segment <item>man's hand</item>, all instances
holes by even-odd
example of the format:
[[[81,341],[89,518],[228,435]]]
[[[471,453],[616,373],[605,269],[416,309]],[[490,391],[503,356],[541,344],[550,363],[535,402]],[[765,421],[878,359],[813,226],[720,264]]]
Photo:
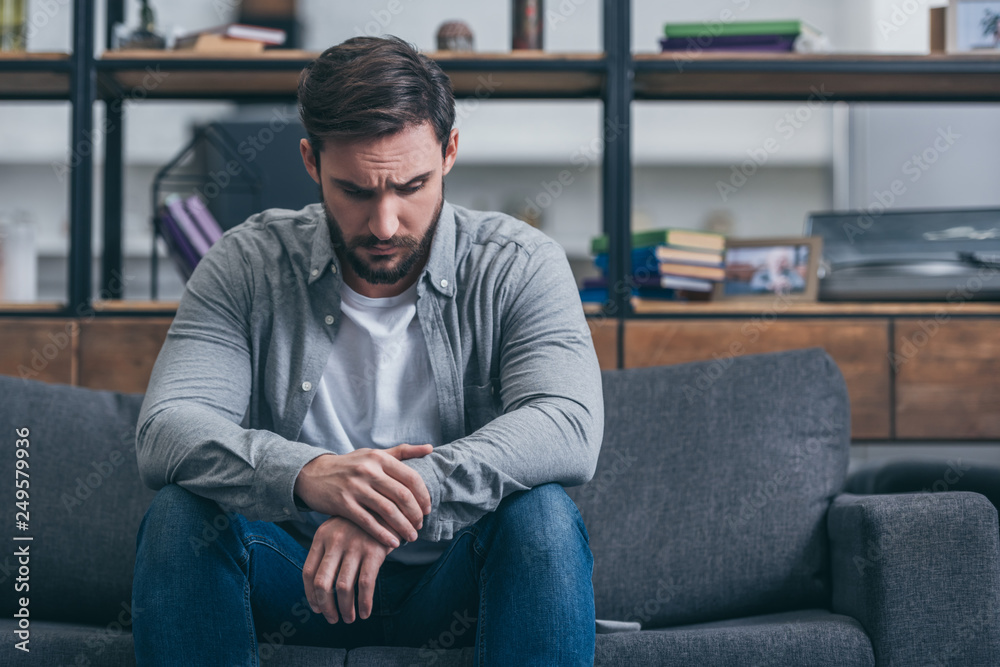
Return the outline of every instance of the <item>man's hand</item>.
[[[321,455],[304,465],[295,481],[294,493],[313,510],[330,515],[348,519],[387,547],[399,547],[399,537],[411,542],[417,539],[416,531],[422,527],[423,517],[431,512],[430,495],[420,475],[400,461],[421,457],[434,450],[431,444],[419,445],[402,444],[388,449],[361,448],[344,455]],[[382,525],[376,520],[376,516],[382,519]]]
[[[347,624],[355,620],[355,590],[357,591],[358,611],[360,618],[367,619],[372,613],[374,587],[379,570],[387,554],[392,551],[348,519],[337,516],[329,519],[319,526],[313,538],[311,547],[303,568],[303,579],[306,598],[314,612],[323,614],[329,623],[337,623],[339,615]]]

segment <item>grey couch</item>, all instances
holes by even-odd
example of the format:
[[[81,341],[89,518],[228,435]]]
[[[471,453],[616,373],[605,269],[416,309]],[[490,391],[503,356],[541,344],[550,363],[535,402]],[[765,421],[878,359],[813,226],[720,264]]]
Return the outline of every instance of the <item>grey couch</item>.
[[[596,665],[1000,665],[1000,624],[997,510],[981,495],[961,492],[869,496],[841,495],[848,464],[849,411],[845,385],[837,367],[823,351],[816,349],[665,367],[606,372],[603,377],[607,413],[605,439],[597,473],[588,484],[568,490],[585,518],[595,558],[594,583],[598,618],[641,622],[642,631],[597,635]],[[0,378],[1,480],[5,480],[4,548],[0,557],[0,664],[133,665],[130,627],[136,611],[129,604],[136,529],[153,494],[137,476],[133,437],[141,397]],[[450,649],[431,654],[414,648],[372,647],[347,651],[262,642],[264,665],[472,665],[472,649]],[[30,596],[30,655],[15,649],[17,614],[14,503],[15,428],[30,428]]]

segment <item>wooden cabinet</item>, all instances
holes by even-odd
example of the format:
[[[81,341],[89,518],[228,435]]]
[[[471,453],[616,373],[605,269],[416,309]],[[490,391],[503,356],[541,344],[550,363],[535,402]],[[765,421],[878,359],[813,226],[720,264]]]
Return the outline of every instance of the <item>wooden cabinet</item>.
[[[938,317],[898,319],[895,324],[892,364],[896,375],[896,434],[898,438],[971,439],[1000,439],[1000,321],[991,319],[972,319],[960,320]]]
[[[813,347],[823,347],[836,362],[845,378],[851,403],[852,436],[856,439],[887,439],[891,437],[890,371],[889,360],[889,321],[885,319],[791,320],[750,318],[713,320],[636,320],[625,322],[625,367],[630,368],[690,362]]]
[[[617,368],[617,345],[619,320],[612,318],[597,317],[588,319],[594,346],[602,370],[609,370]]]
[[[77,364],[78,322],[71,319],[41,319],[13,318],[0,320],[0,374],[54,383],[73,384],[77,383]]]
[[[162,346],[172,318],[129,318],[92,319],[81,323],[79,338],[79,385],[92,388],[141,393],[146,390],[153,365]]]

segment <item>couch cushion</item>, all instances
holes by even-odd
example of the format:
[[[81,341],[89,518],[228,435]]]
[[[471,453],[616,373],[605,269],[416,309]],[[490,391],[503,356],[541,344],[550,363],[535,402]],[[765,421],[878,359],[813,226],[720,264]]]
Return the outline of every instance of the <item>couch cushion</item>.
[[[142,396],[51,384],[0,375],[0,431],[3,435],[0,478],[8,481],[8,494],[13,496],[16,428],[29,428],[29,529],[23,534],[35,537],[28,545],[30,557],[30,618],[104,624],[129,613],[137,528],[154,493],[139,479],[135,454],[135,428]],[[0,586],[10,592],[16,567],[13,547],[0,553]],[[0,595],[0,616],[10,618],[15,609],[15,595]],[[15,508],[10,501],[3,506],[3,525],[15,526]]]
[[[845,616],[835,615],[825,610],[808,610],[675,628],[597,635],[595,650],[595,667],[643,667],[700,665],[717,667],[806,665],[822,667],[874,666],[874,657],[870,641],[857,621]],[[472,667],[474,648],[429,651],[415,648],[366,647],[348,651],[348,664],[352,667],[409,667],[413,665],[433,665],[437,667]]]
[[[832,496],[842,488],[848,467],[850,421],[846,387],[837,366],[822,349],[812,349],[651,368],[603,372],[606,426],[597,472],[587,484],[567,489],[585,519],[595,560],[593,577],[597,618],[640,621],[644,629],[830,605],[828,549],[824,518]]]
[[[33,620],[30,627],[30,653],[25,653],[14,646],[17,640],[13,634],[16,625],[14,619],[0,619],[0,634],[9,640],[0,644],[0,664],[12,665],[33,663],[43,665],[99,665],[103,667],[134,667],[136,663],[131,632],[113,622],[106,626],[101,626]],[[279,667],[342,667],[346,660],[347,650],[289,645],[285,644],[261,653],[261,665],[272,665]]]

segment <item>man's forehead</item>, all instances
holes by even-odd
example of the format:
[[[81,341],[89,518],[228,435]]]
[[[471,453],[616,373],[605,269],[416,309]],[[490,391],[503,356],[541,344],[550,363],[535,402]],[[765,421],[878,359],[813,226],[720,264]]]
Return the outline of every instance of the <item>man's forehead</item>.
[[[330,178],[365,185],[364,181],[387,179],[396,184],[402,184],[441,166],[442,161],[440,144],[429,124],[412,126],[394,134],[370,139],[340,140],[325,140],[321,154],[324,166],[329,165],[327,172]]]

